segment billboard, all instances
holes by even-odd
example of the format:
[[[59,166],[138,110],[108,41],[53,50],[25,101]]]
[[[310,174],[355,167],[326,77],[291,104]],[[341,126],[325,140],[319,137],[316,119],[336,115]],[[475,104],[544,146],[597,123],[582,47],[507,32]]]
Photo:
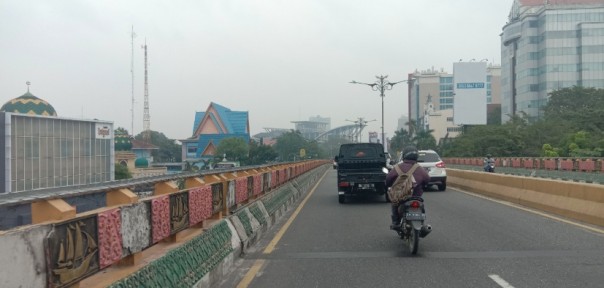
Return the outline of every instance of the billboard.
[[[487,121],[487,87],[486,62],[458,62],[453,65],[454,83],[454,90],[453,121],[455,125],[485,125]]]

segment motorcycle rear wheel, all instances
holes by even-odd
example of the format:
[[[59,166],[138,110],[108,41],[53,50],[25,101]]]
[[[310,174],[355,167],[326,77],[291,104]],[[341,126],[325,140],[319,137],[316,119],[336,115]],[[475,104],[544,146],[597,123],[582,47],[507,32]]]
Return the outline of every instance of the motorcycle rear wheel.
[[[419,247],[419,231],[415,229],[411,229],[408,239],[407,239],[410,252],[412,255],[416,255]]]

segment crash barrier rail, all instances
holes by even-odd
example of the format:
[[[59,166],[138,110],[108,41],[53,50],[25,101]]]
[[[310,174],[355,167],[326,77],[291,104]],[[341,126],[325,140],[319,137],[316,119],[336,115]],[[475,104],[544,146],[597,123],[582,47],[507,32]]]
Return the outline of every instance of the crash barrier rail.
[[[604,185],[584,183],[510,175],[454,169],[447,169],[448,177],[447,181],[451,186],[461,188],[465,190],[547,212],[595,225],[604,226]]]
[[[604,184],[604,160],[601,158],[495,158],[495,172],[498,173],[546,178]],[[483,158],[444,158],[447,167],[466,170],[482,171],[484,165]]]
[[[245,169],[216,171],[211,174],[206,173],[182,179],[182,189],[174,179],[151,182],[152,191],[150,196],[142,198],[126,187],[119,187],[103,192],[105,206],[81,213],[64,199],[56,198],[35,201],[31,203],[32,224],[0,232],[0,267],[0,287],[76,287],[81,282],[86,287],[176,287],[211,284],[258,233],[258,228],[264,223],[268,223],[302,191],[306,191],[320,170],[325,171],[331,162],[320,160],[315,160]]]

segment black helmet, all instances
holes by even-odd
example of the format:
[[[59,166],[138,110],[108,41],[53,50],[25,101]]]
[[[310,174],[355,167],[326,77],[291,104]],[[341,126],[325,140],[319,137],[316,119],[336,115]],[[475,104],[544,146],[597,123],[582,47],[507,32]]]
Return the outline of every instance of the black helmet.
[[[405,160],[417,160],[419,155],[418,152],[417,148],[414,146],[406,146],[403,150],[403,154],[402,158]]]

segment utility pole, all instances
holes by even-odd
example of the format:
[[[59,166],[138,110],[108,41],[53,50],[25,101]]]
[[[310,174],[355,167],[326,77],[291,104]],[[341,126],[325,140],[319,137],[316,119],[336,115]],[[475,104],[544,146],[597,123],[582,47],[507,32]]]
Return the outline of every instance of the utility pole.
[[[132,91],[131,98],[131,128],[130,132],[133,137],[134,135],[134,106],[135,102],[134,91],[134,46],[134,39],[136,35],[133,29],[133,25],[132,24],[131,39],[131,82],[132,80],[131,87]]]
[[[143,47],[144,51],[145,66],[144,79],[144,104],[143,127],[143,140],[148,143],[151,143],[150,138],[151,134],[150,127],[149,101],[148,88],[148,67],[147,48],[146,39]]]

